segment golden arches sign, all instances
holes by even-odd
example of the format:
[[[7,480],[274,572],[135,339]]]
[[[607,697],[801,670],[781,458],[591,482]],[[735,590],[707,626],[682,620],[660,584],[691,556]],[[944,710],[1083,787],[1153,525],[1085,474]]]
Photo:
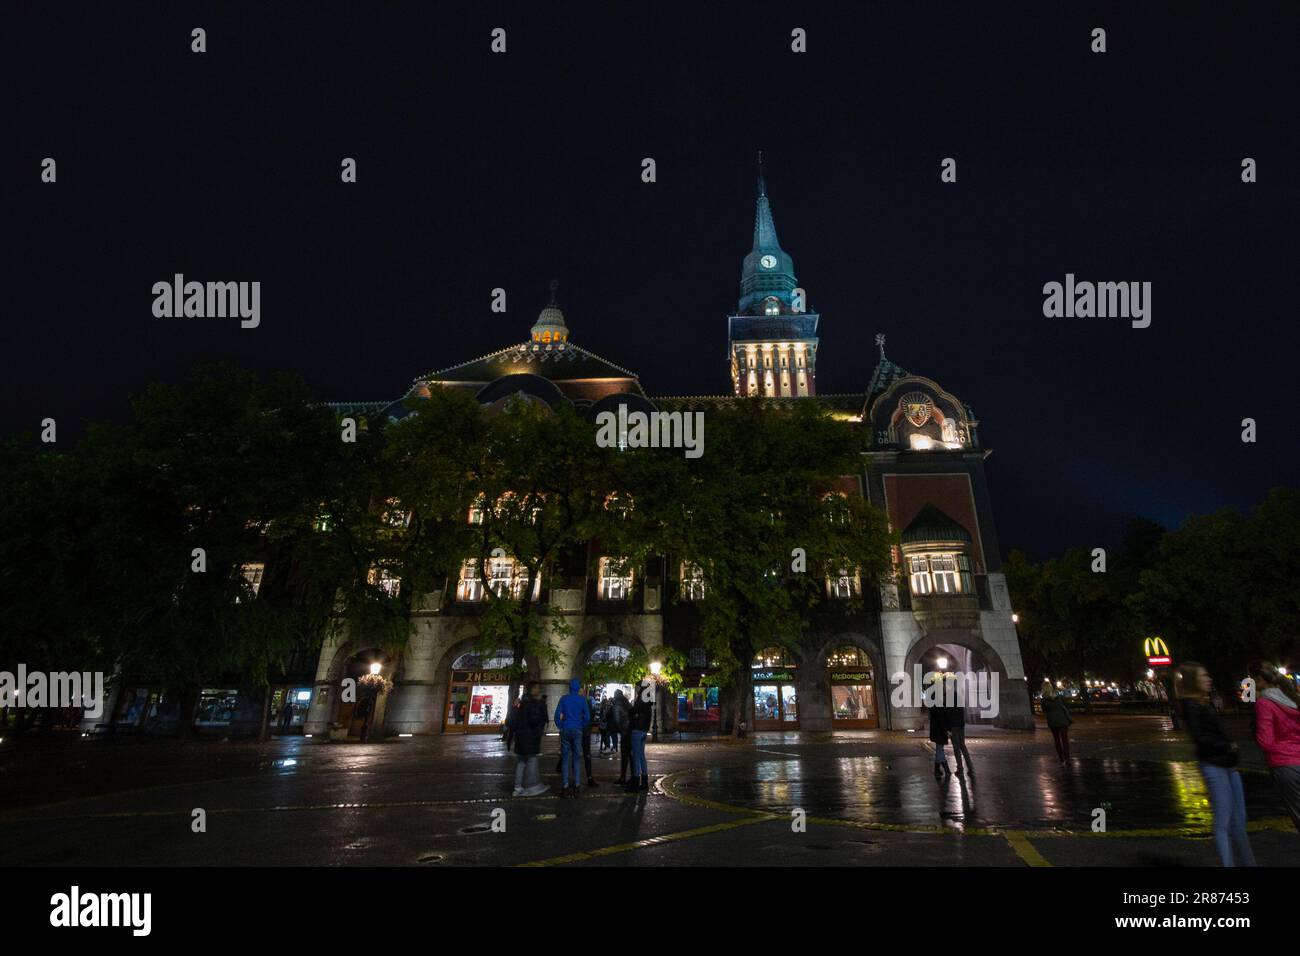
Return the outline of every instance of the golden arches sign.
[[[1144,639],[1144,653],[1150,664],[1167,664],[1171,662],[1171,657],[1167,644],[1158,635]]]

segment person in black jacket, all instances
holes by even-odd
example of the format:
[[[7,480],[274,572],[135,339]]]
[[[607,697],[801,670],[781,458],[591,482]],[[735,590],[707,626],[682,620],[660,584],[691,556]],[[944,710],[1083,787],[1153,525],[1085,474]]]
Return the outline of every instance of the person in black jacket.
[[[540,683],[530,680],[526,686],[526,697],[511,711],[510,720],[516,760],[514,796],[532,796],[548,791],[548,786],[540,782],[539,759],[542,738],[548,722],[548,715],[546,705],[541,696]]]
[[[964,695],[962,700],[958,701],[956,695],[957,688],[956,683],[960,678],[954,675],[950,675],[945,678],[945,701],[952,700],[952,705],[943,707],[944,725],[948,735],[951,739],[957,774],[963,773],[963,756],[965,761],[966,771],[972,778],[975,774],[971,758],[965,742],[965,718]]]
[[[1212,807],[1214,840],[1223,866],[1230,867],[1237,865],[1252,867],[1256,865],[1246,830],[1246,814],[1241,776],[1235,768],[1239,758],[1237,745],[1224,732],[1218,715],[1208,700],[1213,683],[1205,668],[1194,662],[1185,662],[1178,669],[1178,702],[1183,723],[1196,746],[1197,757]]]
[[[652,702],[655,691],[650,681],[643,681],[637,689],[630,716],[630,726],[632,775],[625,789],[629,792],[648,791],[648,771],[645,754],[645,740],[651,728],[652,716]]]
[[[951,774],[951,770],[947,764],[945,748],[948,740],[944,709],[937,705],[928,707],[929,727],[929,738],[935,747],[934,756],[934,770],[936,777],[946,774]]]
[[[621,760],[619,777],[616,783],[620,785],[627,785],[631,759],[631,743],[629,730],[631,715],[631,705],[621,689],[617,688],[609,709],[608,720],[611,726],[611,737],[618,745]]]

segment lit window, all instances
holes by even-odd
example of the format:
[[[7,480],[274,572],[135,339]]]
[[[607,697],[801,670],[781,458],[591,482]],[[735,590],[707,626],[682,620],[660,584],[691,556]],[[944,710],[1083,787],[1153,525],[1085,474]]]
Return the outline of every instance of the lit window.
[[[332,530],[332,516],[328,513],[323,513],[314,518],[312,526],[314,531],[319,532],[328,532]]]
[[[969,558],[966,554],[944,554],[914,555],[908,558],[912,593],[920,595],[970,593],[974,590]]]
[[[387,568],[379,566],[372,566],[369,570],[367,577],[368,583],[377,587],[390,597],[395,598],[399,595],[401,586],[400,577]]]
[[[625,519],[634,509],[634,501],[630,495],[619,492],[613,492],[608,495],[604,502],[604,509]]]
[[[835,599],[846,600],[858,596],[860,592],[860,577],[856,569],[847,569],[841,568],[837,573],[828,577],[828,585],[830,596]]]
[[[624,600],[630,597],[633,581],[633,574],[626,557],[601,557],[599,565],[599,576],[598,595],[603,600]]]
[[[483,524],[485,518],[484,505],[484,496],[480,495],[471,506],[468,515],[468,523],[471,525],[479,525]]]
[[[243,563],[240,569],[242,577],[254,598],[259,594],[265,568],[265,564],[261,562]]]
[[[765,314],[769,316],[774,316],[779,314],[780,310],[780,303],[778,297],[773,296],[765,298]]]
[[[478,560],[474,557],[463,562],[457,587],[456,600],[463,602],[476,602],[482,600],[484,595]]]
[[[682,562],[681,569],[681,592],[684,599],[690,601],[703,600],[705,593],[705,588],[703,568],[694,562]]]
[[[380,515],[381,522],[389,527],[398,528],[409,526],[411,514],[400,509],[398,499],[390,497],[385,500],[386,509]]]

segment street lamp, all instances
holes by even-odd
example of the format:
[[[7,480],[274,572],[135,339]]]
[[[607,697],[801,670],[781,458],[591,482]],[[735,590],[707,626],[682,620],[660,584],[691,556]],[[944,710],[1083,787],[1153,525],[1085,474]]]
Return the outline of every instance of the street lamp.
[[[382,669],[382,664],[377,661],[371,663],[369,666],[369,671],[371,675],[379,675]]]
[[[939,670],[946,670],[948,666],[949,662],[946,657],[940,656],[936,661],[936,665]]]
[[[661,661],[653,661],[648,665],[654,682],[654,693],[652,715],[652,728],[651,741],[657,743],[658,741],[658,716],[657,693],[659,678],[662,667]]]

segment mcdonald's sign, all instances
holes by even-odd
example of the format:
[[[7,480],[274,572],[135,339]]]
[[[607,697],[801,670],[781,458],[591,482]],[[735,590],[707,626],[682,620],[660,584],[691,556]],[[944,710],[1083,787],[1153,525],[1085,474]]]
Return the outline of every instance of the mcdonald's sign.
[[[1150,666],[1168,666],[1172,661],[1169,649],[1161,637],[1147,637],[1144,642],[1144,653]]]

